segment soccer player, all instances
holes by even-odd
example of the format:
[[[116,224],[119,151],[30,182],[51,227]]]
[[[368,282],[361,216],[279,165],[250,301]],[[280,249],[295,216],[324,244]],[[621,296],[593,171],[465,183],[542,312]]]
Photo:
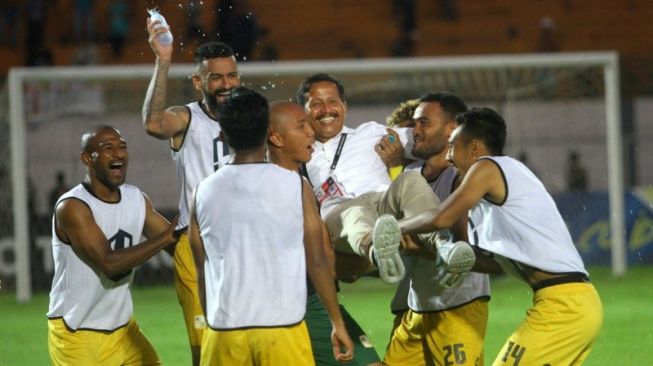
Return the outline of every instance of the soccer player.
[[[304,79],[297,90],[297,101],[304,106],[316,135],[315,151],[305,168],[321,205],[321,212],[336,250],[359,256],[378,266],[380,276],[387,284],[400,281],[405,271],[399,252],[398,227],[395,238],[382,236],[375,239],[371,234],[375,225],[387,226],[388,230],[395,224],[388,214],[398,217],[409,217],[438,206],[440,202],[422,177],[417,172],[403,174],[392,183],[381,159],[374,150],[382,138],[390,140],[385,126],[375,122],[364,123],[355,129],[345,127],[346,104],[343,85],[335,78],[326,74],[315,74]],[[455,269],[469,269],[474,262],[474,253],[467,243],[445,243],[440,237],[442,233],[421,234],[421,239],[433,248],[437,248],[445,266]],[[407,145],[410,134],[410,129],[396,129],[400,141],[389,142]]]
[[[506,136],[506,126],[502,117],[492,109],[480,108],[471,110],[457,117],[458,125],[449,139],[448,159],[454,164],[462,178],[461,184],[437,209],[399,221],[403,233],[426,232],[450,227],[462,217],[469,215],[469,237],[472,244],[480,250],[488,252],[505,270],[526,282],[534,291],[533,305],[527,312],[526,318],[508,339],[495,360],[493,365],[580,365],[588,355],[602,325],[603,312],[600,299],[589,278],[580,256],[573,243],[567,228],[551,197],[534,174],[518,160],[503,155]],[[485,260],[485,256],[477,255],[478,260]]]
[[[489,284],[488,275],[474,272],[467,274],[456,288],[447,288],[438,284],[439,274],[432,253],[416,254],[410,256],[410,271],[405,279],[410,283],[407,299],[409,309],[403,316],[392,337],[383,362],[388,365],[480,365],[483,361],[483,345],[488,315]],[[446,159],[448,139],[456,126],[455,115],[467,111],[466,104],[458,97],[446,91],[421,95],[414,115],[415,125],[413,131],[414,144],[411,154],[421,160],[407,166],[405,171],[417,171],[423,176],[441,201],[445,200],[460,182],[454,169]],[[467,240],[466,216],[462,216],[452,228],[453,240]]]
[[[179,221],[177,229],[181,234],[174,256],[175,285],[178,299],[181,304],[192,353],[193,364],[197,365],[199,360],[202,332],[206,325],[197,293],[197,279],[186,232],[189,221],[188,209],[193,190],[201,180],[225,164],[229,161],[229,151],[219,137],[221,129],[214,115],[217,105],[236,87],[240,85],[240,78],[233,50],[227,44],[216,42],[210,42],[199,46],[195,53],[196,71],[191,77],[195,89],[201,93],[201,100],[182,106],[173,106],[166,109],[167,78],[173,51],[173,45],[163,46],[157,38],[168,29],[164,27],[154,28],[160,22],[147,19],[150,45],[156,56],[155,69],[143,105],[143,125],[146,132],[156,138],[169,140],[181,190],[179,204]]]
[[[101,125],[86,131],[82,136],[81,160],[87,169],[83,182],[61,196],[56,203],[53,221],[53,255],[55,268],[48,313],[48,342],[50,359],[53,365],[124,365],[128,364],[160,365],[158,355],[133,318],[133,307],[130,289],[136,267],[166,247],[175,244],[174,228],[177,220],[170,223],[155,211],[148,197],[135,186],[124,184],[128,163],[127,144],[118,131],[111,126]],[[143,234],[148,240],[140,242]]]
[[[197,187],[191,211],[190,239],[197,270],[202,301],[208,325],[203,338],[201,365],[314,365],[308,334],[303,320],[306,307],[306,271],[329,314],[332,326],[332,348],[335,359],[347,361],[353,356],[353,347],[338,307],[334,283],[322,242],[322,224],[310,185],[295,172],[267,162],[265,145],[269,124],[267,100],[256,92],[239,87],[225,100],[218,113],[227,144],[235,151],[233,161],[204,180]]]
[[[315,139],[314,132],[307,120],[306,114],[301,106],[295,103],[284,101],[270,103],[270,128],[268,136],[268,150],[270,161],[293,172],[299,172],[301,165],[310,159]],[[344,364],[336,361],[332,355],[330,337],[331,328],[329,316],[309,280],[308,284],[308,298],[305,319],[310,338],[316,365],[320,366]],[[364,332],[343,306],[339,306],[348,331],[352,338],[355,347],[354,358],[344,365],[381,365],[380,359],[370,341]],[[330,262],[330,269],[335,270],[335,255],[325,227],[323,233],[323,241],[325,253]]]

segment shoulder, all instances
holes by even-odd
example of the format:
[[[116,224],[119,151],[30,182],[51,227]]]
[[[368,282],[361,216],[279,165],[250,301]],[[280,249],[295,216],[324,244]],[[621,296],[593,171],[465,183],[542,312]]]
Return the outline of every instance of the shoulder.
[[[147,196],[141,189],[136,186],[129,184],[124,183],[120,187],[122,194],[124,194],[136,196],[142,196],[147,197]]]
[[[486,175],[495,172],[501,171],[500,163],[492,157],[486,156],[487,157],[482,157],[472,164],[467,175]]]
[[[78,197],[71,196],[61,200],[56,207],[55,212],[57,221],[66,225],[67,223],[82,222],[88,218],[92,217],[92,212],[91,208],[87,202]]]
[[[184,119],[187,123],[190,119],[190,117],[192,109],[191,104],[187,104],[189,105],[177,106],[172,106],[167,108],[166,111],[172,113],[176,114],[179,118]]]

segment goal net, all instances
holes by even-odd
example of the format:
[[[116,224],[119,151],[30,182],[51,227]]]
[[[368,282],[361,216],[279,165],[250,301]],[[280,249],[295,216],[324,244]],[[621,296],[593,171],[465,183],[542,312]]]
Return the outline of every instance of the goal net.
[[[344,82],[348,105],[347,125],[353,126],[372,119],[382,123],[399,103],[430,91],[448,90],[460,96],[471,106],[488,106],[496,109],[504,116],[509,127],[507,154],[524,158],[552,193],[565,191],[566,161],[572,149],[579,154],[590,175],[588,183],[590,190],[611,191],[611,212],[623,213],[619,108],[618,59],[615,53],[575,53],[571,54],[373,60],[249,63],[239,65],[244,85],[259,91],[271,100],[293,98],[299,82],[310,73],[328,72]],[[52,205],[58,177],[68,187],[78,184],[85,174],[79,158],[81,132],[94,124],[109,124],[118,128],[128,141],[130,160],[127,180],[147,193],[158,210],[168,216],[174,215],[178,199],[178,187],[168,143],[145,135],[141,122],[141,106],[154,66],[131,66],[32,68],[19,68],[10,70],[8,87],[2,93],[0,148],[11,158],[0,161],[0,181],[5,188],[0,194],[0,278],[3,289],[15,289],[19,301],[28,301],[32,290],[49,290],[53,269],[50,246]],[[194,70],[193,64],[172,66],[168,84],[168,105],[182,105],[200,98],[189,79]],[[164,252],[139,268],[136,281],[142,284],[168,282],[172,280],[171,261]],[[623,215],[617,215],[611,220],[612,232],[623,233]],[[615,249],[618,271],[622,271],[626,260]],[[623,248],[623,238],[616,234],[612,241]]]

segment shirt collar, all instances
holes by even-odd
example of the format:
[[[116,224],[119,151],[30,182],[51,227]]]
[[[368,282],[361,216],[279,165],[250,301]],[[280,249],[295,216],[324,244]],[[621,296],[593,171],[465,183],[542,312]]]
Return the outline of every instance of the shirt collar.
[[[348,126],[343,126],[342,130],[335,136],[323,143],[316,140],[315,142],[316,146],[325,145],[327,145],[331,143],[338,143],[340,139],[340,136],[344,133],[350,134],[354,134],[357,130],[347,127]]]

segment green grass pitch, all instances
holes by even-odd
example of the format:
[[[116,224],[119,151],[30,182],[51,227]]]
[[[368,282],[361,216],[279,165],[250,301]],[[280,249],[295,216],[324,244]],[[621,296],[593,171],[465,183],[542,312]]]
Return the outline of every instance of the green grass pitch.
[[[600,336],[585,365],[653,365],[653,288],[650,284],[653,277],[653,266],[632,267],[624,278],[613,278],[608,268],[598,267],[590,268],[591,277],[602,299],[604,308],[604,324]],[[0,292],[0,366],[27,365],[48,365],[46,312],[48,302],[47,293],[35,294],[33,301],[26,305],[16,304],[14,293]],[[134,290],[135,314],[136,320],[155,347],[166,365],[190,365],[190,357],[180,311],[173,288],[169,287],[138,288]],[[392,317],[387,308],[394,288],[386,285],[377,279],[363,279],[352,285],[342,284],[340,296],[342,302],[368,333],[381,356],[387,343]],[[489,321],[486,339],[486,364],[490,364],[505,339],[523,318],[531,300],[532,293],[528,287],[512,278],[502,277],[493,279]]]

